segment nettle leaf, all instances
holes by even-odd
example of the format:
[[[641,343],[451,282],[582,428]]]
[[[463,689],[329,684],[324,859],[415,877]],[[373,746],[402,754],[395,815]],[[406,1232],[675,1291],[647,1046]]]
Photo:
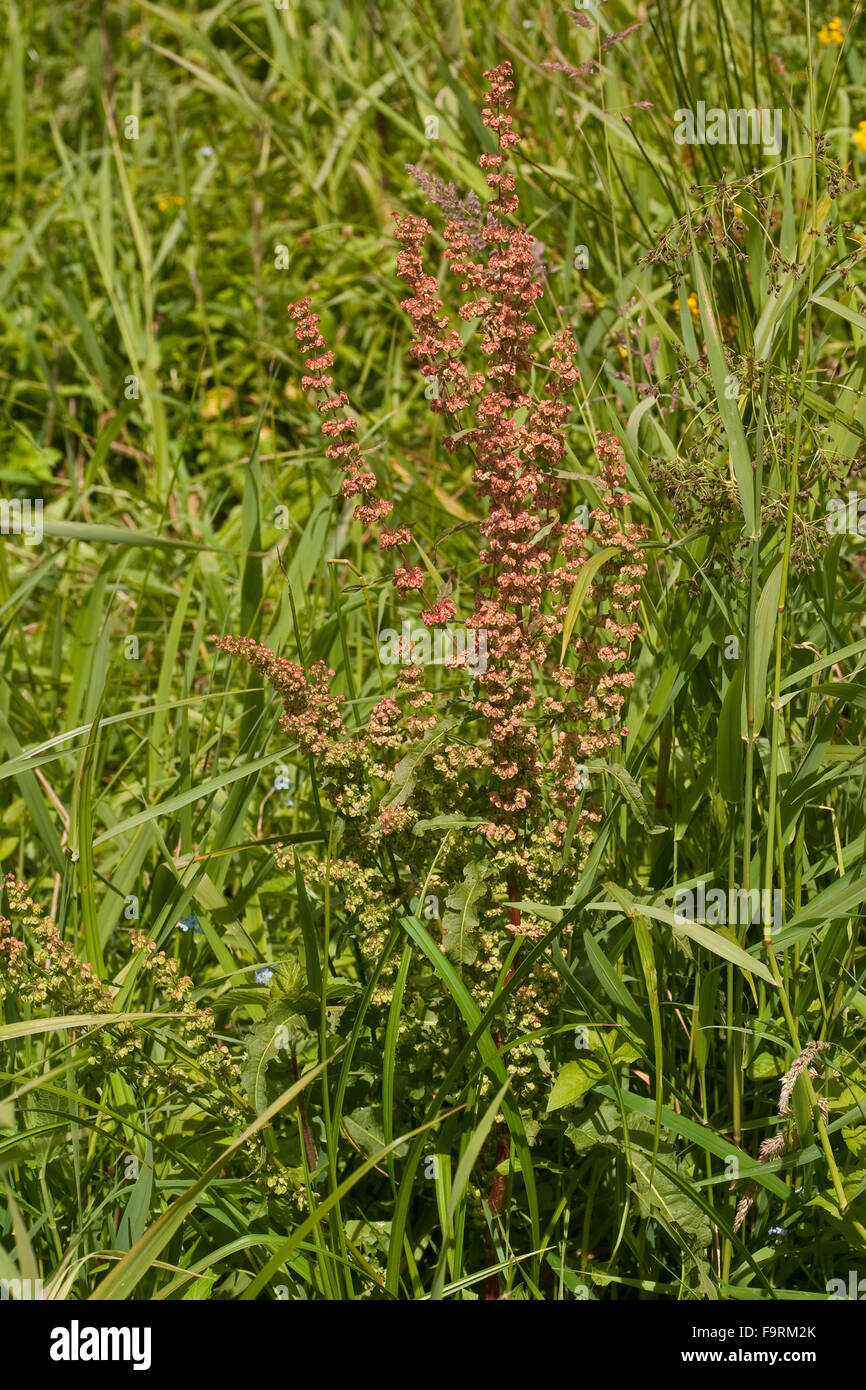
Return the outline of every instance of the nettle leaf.
[[[650,1175],[652,1171],[652,1145],[647,1149],[633,1146],[631,1150],[632,1170],[635,1177],[641,1215],[647,1218],[657,1213],[675,1224],[700,1246],[708,1246],[712,1238],[712,1230],[709,1219],[703,1209],[664,1172],[657,1163],[653,1176],[653,1184],[650,1190]],[[667,1161],[660,1145],[659,1156],[663,1165]],[[680,1166],[668,1161],[668,1166]]]
[[[613,1052],[613,1060],[614,1064],[629,1063],[639,1060],[642,1055],[641,1050],[628,1038],[624,1041],[618,1043]]]
[[[352,1141],[365,1156],[370,1157],[379,1153],[386,1145],[380,1107],[367,1105],[356,1108],[349,1114],[343,1116],[341,1123]],[[398,1156],[404,1156],[410,1146],[406,1143],[397,1147],[393,1152]]]
[[[852,1209],[844,1219],[849,1222],[852,1216],[862,1221],[863,1209],[866,1204],[863,1199],[866,1192],[866,1168],[862,1164],[840,1174],[842,1185],[846,1198]],[[835,1221],[839,1222],[839,1202],[829,1182],[825,1189],[806,1203],[808,1207],[818,1206],[827,1211]],[[856,1201],[860,1206],[853,1207]]]
[[[473,964],[478,954],[475,934],[479,924],[478,907],[486,891],[485,879],[489,871],[488,867],[480,863],[469,863],[464,870],[464,879],[446,899],[446,910],[442,918],[442,948],[451,958],[466,964]]]
[[[780,1059],[767,1050],[761,1050],[755,1056],[753,1060],[747,1067],[747,1075],[753,1080],[766,1080],[780,1077],[785,1069]]]
[[[390,786],[381,799],[380,804],[381,808],[403,805],[409,799],[416,785],[416,774],[424,759],[432,749],[457,722],[452,716],[439,720],[427,738],[412,747],[396,765]]]
[[[612,1101],[604,1101],[600,1104],[595,1105],[576,1122],[567,1127],[566,1134],[579,1152],[584,1152],[595,1147],[624,1148],[622,1136],[622,1122],[619,1109]]]

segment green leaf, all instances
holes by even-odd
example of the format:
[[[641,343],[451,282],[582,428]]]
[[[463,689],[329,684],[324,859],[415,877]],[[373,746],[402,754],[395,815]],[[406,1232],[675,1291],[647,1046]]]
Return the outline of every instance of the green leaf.
[[[293,1005],[285,1001],[279,1001],[269,1006],[265,1019],[258,1023],[245,1037],[246,1059],[241,1072],[241,1084],[256,1114],[263,1114],[269,1103],[267,1081],[268,1067],[279,1059],[283,1051],[283,1062],[288,1061],[287,1046],[298,1033],[307,1029],[303,1018],[295,1012]]]
[[[811,302],[824,308],[866,332],[866,316],[834,299],[819,295],[812,295]]]
[[[367,1157],[380,1152],[386,1145],[380,1117],[372,1106],[364,1106],[342,1117],[342,1124],[359,1150]]]
[[[579,1061],[570,1061],[563,1066],[558,1075],[548,1099],[547,1108],[548,1113],[574,1103],[579,1099],[604,1077],[605,1072],[602,1066],[590,1056]]]
[[[127,1012],[125,1013],[94,1013],[57,1016],[20,1021],[10,1024],[0,1025],[0,1042],[47,1032],[98,1026],[99,1027],[113,1026],[129,1022],[142,1022],[155,1019],[169,1020],[180,1015],[157,1012]]]
[[[621,765],[600,760],[591,760],[585,764],[587,771],[601,772],[617,782],[627,803],[634,813],[641,826],[649,835],[663,834],[667,827],[653,824],[651,808],[642,795],[639,784],[631,774]]]
[[[233,1141],[205,1171],[145,1232],[132,1248],[114,1267],[91,1294],[89,1299],[97,1301],[113,1301],[126,1299],[144,1276],[191,1212],[212,1181],[216,1178],[231,1156],[266,1125],[313,1081],[343,1048],[344,1043],[334,1054],[307,1072],[267,1108],[238,1138]]]
[[[424,759],[432,749],[457,722],[452,716],[439,720],[427,738],[416,745],[402,758],[395,768],[390,786],[381,799],[380,807],[402,806],[413,793],[419,768]]]
[[[675,1225],[701,1247],[710,1243],[712,1232],[708,1218],[700,1205],[684,1191],[672,1175],[679,1172],[682,1166],[676,1155],[673,1143],[668,1136],[655,1139],[655,1126],[641,1114],[629,1114],[627,1134],[619,1107],[614,1102],[604,1101],[588,1115],[566,1129],[566,1135],[580,1152],[587,1152],[596,1147],[610,1148],[622,1156],[629,1164],[634,1179],[641,1215],[645,1218],[657,1215]],[[691,1178],[683,1171],[681,1178],[688,1184]]]
[[[730,803],[739,803],[743,793],[743,779],[744,749],[742,734],[742,715],[743,671],[742,666],[738,666],[731,680],[722,703],[717,734],[716,762],[719,787],[722,797]]]
[[[775,949],[783,949],[810,935],[812,931],[834,919],[850,917],[866,898],[866,875],[856,872],[845,875],[834,882],[826,889],[819,893],[806,905],[790,918],[786,928],[774,938]]]
[[[715,316],[703,266],[697,252],[693,251],[692,260],[701,319],[715,397],[724,428],[747,533],[753,534],[757,525],[754,491],[755,487],[753,466],[736,399],[729,399],[727,387],[729,372],[725,357],[721,335]]]
[[[431,1300],[441,1299],[445,1280],[446,1258],[453,1240],[454,1217],[459,1203],[468,1184],[472,1170],[479,1157],[485,1140],[495,1120],[501,1104],[510,1085],[510,1079],[506,1079],[489,1105],[464,1150],[454,1179],[443,1226],[444,1237],[431,1292]]]
[[[628,906],[629,915],[638,915],[663,922],[672,928],[675,937],[685,935],[712,953],[732,962],[742,969],[775,986],[776,980],[766,965],[748,953],[727,937],[707,927],[681,917],[670,909],[635,901],[624,889],[617,888],[617,893]]]
[[[750,705],[754,715],[754,726],[752,736],[757,737],[763,725],[768,668],[778,614],[778,607],[781,590],[783,561],[779,560],[765,583],[758,600],[755,618],[755,627],[751,643],[751,658],[748,663],[748,677],[741,704],[743,734],[749,735],[748,713]]]
[[[294,870],[299,912],[304,948],[304,956],[307,980],[313,995],[320,997],[322,988],[322,974],[318,941],[311,909],[304,882],[297,852],[293,850]]]
[[[588,558],[579,571],[572,591],[563,625],[560,665],[564,663],[569,641],[582,606],[594,577],[601,567],[618,553],[617,547],[605,547]]]
[[[463,880],[446,899],[446,910],[442,918],[442,949],[453,959],[465,964],[473,964],[478,954],[475,934],[479,925],[478,904],[486,890],[484,880],[490,868],[478,862],[471,861],[464,869]]]
[[[406,916],[401,919],[403,928],[422,951],[442,979],[467,1025],[474,1031],[478,1026],[482,1016],[475,1002],[452,964],[439,949],[422,923],[416,917]],[[506,1091],[503,1097],[502,1106],[508,1128],[513,1138],[529,1208],[533,1245],[540,1244],[540,1218],[534,1170],[522,1115]],[[493,1039],[488,1026],[480,1033],[476,1043],[477,1050],[486,1066],[502,1086],[508,1078],[500,1052]]]

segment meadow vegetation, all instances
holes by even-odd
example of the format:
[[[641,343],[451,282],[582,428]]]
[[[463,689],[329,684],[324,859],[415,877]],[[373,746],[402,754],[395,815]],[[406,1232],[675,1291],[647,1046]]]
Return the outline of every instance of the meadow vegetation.
[[[825,1300],[866,1275],[866,951],[859,935],[866,895],[864,463],[866,71],[857,39],[861,11],[760,0],[529,6],[519,0],[227,1],[214,7],[8,1],[3,50],[0,421],[3,524],[0,558],[0,1280],[39,1280],[53,1299]]]

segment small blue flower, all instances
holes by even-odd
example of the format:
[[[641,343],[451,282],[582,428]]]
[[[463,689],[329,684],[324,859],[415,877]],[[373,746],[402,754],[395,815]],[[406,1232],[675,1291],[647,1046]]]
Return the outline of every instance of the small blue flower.
[[[256,982],[262,984],[268,983],[273,977],[273,971],[266,967],[264,967],[256,971],[255,978]]]
[[[782,1226],[769,1228],[769,1234],[779,1237],[784,1237],[787,1233],[787,1229]]]
[[[202,934],[199,924],[199,920],[194,913],[189,913],[177,923],[178,928],[184,932],[192,930],[198,934]]]
[[[207,157],[211,157],[214,153],[214,148],[210,145],[207,144],[200,147],[200,152],[203,156]]]
[[[289,778],[282,774],[275,777],[273,786],[275,790],[279,791],[288,789],[290,785]]]

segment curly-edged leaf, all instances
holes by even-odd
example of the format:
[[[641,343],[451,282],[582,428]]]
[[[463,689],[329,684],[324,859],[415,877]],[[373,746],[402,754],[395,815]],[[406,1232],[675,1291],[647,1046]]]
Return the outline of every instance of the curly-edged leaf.
[[[631,1113],[628,1118],[627,1144],[619,1105],[605,1101],[589,1114],[567,1128],[566,1135],[580,1152],[586,1152],[597,1146],[613,1149],[629,1161],[641,1214],[645,1219],[654,1215],[675,1225],[701,1247],[709,1243],[712,1234],[709,1221],[701,1206],[682,1189],[691,1179],[678,1160],[674,1144],[668,1135],[662,1135],[656,1146],[654,1142],[655,1125],[647,1118]]]
[[[269,1066],[281,1060],[285,1063],[293,1039],[306,1027],[303,1019],[288,1002],[279,1001],[271,1005],[264,1020],[260,1021],[245,1038],[247,1056],[241,1072],[241,1084],[256,1114],[261,1114],[268,1106],[267,1075]]]
[[[668,827],[653,824],[650,807],[642,795],[639,784],[631,774],[622,766],[596,759],[585,764],[587,772],[602,772],[615,780],[620,788],[626,801],[638,820],[641,826],[648,834],[655,835],[663,833]]]
[[[465,867],[463,880],[446,899],[446,910],[442,918],[443,950],[454,959],[465,964],[472,964],[477,957],[477,947],[474,935],[479,925],[478,904],[486,891],[484,881],[488,871],[484,865],[471,862]]]
[[[559,1072],[548,1101],[547,1112],[572,1104],[600,1081],[609,1077],[609,1069],[605,1061],[604,1052],[609,1054],[611,1065],[617,1066],[637,1060],[641,1054],[624,1030],[622,1038],[617,1034],[609,1035],[603,1040],[599,1030],[579,1026],[575,1034],[575,1046],[580,1052],[578,1059],[566,1063]]]
[[[432,749],[456,723],[456,719],[450,717],[439,720],[426,739],[415,745],[406,753],[395,768],[390,786],[380,801],[380,807],[401,806],[406,802],[414,790],[417,772],[424,759]]]

